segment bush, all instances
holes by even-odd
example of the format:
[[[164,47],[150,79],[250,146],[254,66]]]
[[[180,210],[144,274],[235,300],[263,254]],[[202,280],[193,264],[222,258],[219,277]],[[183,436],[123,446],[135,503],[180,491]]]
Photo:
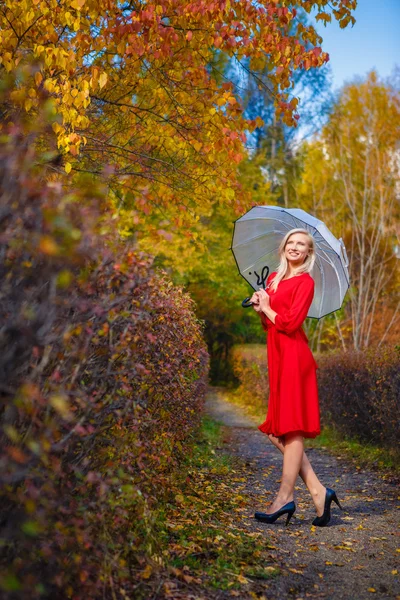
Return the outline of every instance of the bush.
[[[1,274],[0,387],[2,406],[0,414],[1,518],[0,540],[2,548],[0,589],[11,597],[91,598],[115,596],[114,588],[131,579],[130,566],[157,552],[156,521],[159,502],[171,495],[170,479],[180,467],[201,414],[208,363],[200,322],[194,316],[192,300],[161,274],[154,273],[150,259],[119,243],[101,191],[97,193],[93,181],[81,180],[75,191],[64,192],[59,177],[44,181],[45,163],[52,169],[59,159],[55,153],[37,154],[37,137],[16,119],[10,131],[2,133],[0,149],[0,219],[3,227],[0,242],[0,270]],[[43,125],[40,136],[51,135],[51,126]]]
[[[322,425],[331,425],[341,434],[389,449],[398,447],[400,427],[400,353],[398,349],[388,348],[380,348],[357,353],[351,352],[332,354],[320,354],[316,357],[319,368],[317,372]],[[266,349],[264,345],[243,345],[232,348],[231,359],[235,375],[239,381],[239,386],[235,391],[233,397],[251,412],[261,416],[266,409],[268,394],[267,366]]]
[[[392,348],[380,348],[361,352],[350,352],[318,356],[318,383],[322,414],[325,421],[346,435],[355,437],[363,441],[379,445],[389,449],[398,447],[400,427],[400,353]]]

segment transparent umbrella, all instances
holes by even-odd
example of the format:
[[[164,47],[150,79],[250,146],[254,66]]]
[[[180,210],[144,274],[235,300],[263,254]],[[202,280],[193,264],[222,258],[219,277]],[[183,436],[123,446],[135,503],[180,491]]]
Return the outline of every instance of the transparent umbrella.
[[[269,274],[278,269],[279,261],[278,249],[282,239],[289,230],[296,228],[306,229],[314,238],[316,250],[316,260],[311,275],[315,282],[315,293],[307,317],[320,318],[340,308],[349,286],[348,258],[342,238],[337,239],[324,223],[301,209],[294,208],[290,209],[273,206],[256,206],[251,209],[235,222],[231,249],[234,255],[239,272],[254,289],[265,288],[265,282]],[[249,298],[243,301],[243,306],[250,306]]]

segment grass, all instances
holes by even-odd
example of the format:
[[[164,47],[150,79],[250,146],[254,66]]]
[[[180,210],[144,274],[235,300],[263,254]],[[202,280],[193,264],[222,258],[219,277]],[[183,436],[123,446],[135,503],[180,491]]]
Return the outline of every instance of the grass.
[[[306,440],[306,446],[313,447],[325,447],[336,453],[340,453],[350,459],[354,460],[359,464],[363,466],[381,470],[390,471],[396,475],[400,475],[400,453],[398,449],[394,448],[390,450],[349,437],[342,434],[334,428],[325,426],[322,431],[320,436],[314,439],[310,439]]]
[[[159,585],[164,586],[164,592],[172,594],[177,590],[189,586],[192,592],[197,586],[199,591],[207,588],[225,590],[247,588],[258,581],[278,576],[280,572],[269,556],[270,539],[258,532],[251,532],[243,525],[250,501],[242,491],[248,476],[244,462],[221,452],[222,439],[221,426],[209,417],[204,417],[201,426],[194,436],[191,450],[186,457],[174,484],[171,499],[166,503],[160,503],[157,518],[157,528],[158,548],[146,566],[142,565],[136,577],[143,582],[136,590],[137,598],[150,598]]]
[[[245,512],[249,501],[240,491],[247,476],[244,465],[225,454],[217,451],[221,443],[221,426],[209,417],[205,417],[194,444],[192,453],[186,462],[187,476],[182,488],[179,512],[173,505],[168,516],[170,561],[172,566],[178,570],[177,575],[185,569],[209,587],[222,589],[240,588],[244,583],[248,583],[250,577],[265,578],[276,576],[279,572],[266,556],[269,542],[264,536],[246,531],[241,524],[241,513]],[[260,560],[264,567],[259,569]]]

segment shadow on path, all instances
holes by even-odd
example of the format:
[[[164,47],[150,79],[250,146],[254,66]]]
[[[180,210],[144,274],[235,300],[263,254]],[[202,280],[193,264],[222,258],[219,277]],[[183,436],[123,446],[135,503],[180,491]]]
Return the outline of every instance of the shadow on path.
[[[262,524],[253,519],[254,510],[264,510],[272,500],[279,486],[282,462],[282,455],[257,428],[258,421],[244,415],[241,408],[228,402],[219,390],[211,389],[206,400],[206,413],[224,425],[224,441],[221,450],[245,461],[249,473],[242,492],[252,499],[253,505],[242,516],[242,525],[248,531],[265,533],[271,543],[271,557],[281,569],[281,576],[261,583],[266,600],[292,598],[320,598],[340,600],[362,600],[367,598],[400,599],[399,575],[400,571],[400,538],[399,525],[400,491],[396,485],[379,473],[360,468],[344,458],[331,454],[327,448],[310,448],[306,450],[315,470],[323,484],[335,489],[344,509],[342,513],[334,503],[329,527],[321,528],[312,526],[315,511],[307,489],[299,478],[295,494],[296,512],[289,526],[284,527],[284,518],[272,525]],[[261,597],[257,595],[240,597]]]

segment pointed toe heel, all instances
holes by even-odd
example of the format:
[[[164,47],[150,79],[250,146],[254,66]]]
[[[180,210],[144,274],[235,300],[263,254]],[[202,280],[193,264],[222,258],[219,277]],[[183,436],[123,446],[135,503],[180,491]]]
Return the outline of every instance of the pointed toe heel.
[[[326,488],[326,493],[324,506],[324,510],[323,514],[319,517],[315,518],[312,523],[313,525],[322,527],[327,525],[331,518],[330,510],[332,501],[336,503],[340,509],[340,510],[344,510],[343,509],[338,499],[335,491],[329,488]]]
[[[254,515],[255,519],[267,523],[274,523],[281,515],[287,514],[286,525],[287,527],[296,509],[295,503],[293,501],[288,503],[275,512],[270,514],[260,512],[256,512]]]

